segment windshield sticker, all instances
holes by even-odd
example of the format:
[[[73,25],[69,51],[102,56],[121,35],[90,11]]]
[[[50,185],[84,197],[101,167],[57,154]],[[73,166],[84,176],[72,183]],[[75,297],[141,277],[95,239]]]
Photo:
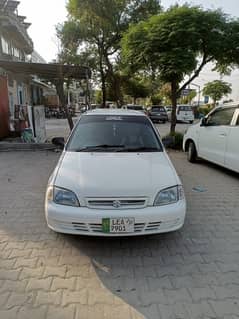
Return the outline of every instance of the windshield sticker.
[[[122,117],[118,116],[108,116],[110,117],[106,117],[106,121],[122,121],[123,120]]]

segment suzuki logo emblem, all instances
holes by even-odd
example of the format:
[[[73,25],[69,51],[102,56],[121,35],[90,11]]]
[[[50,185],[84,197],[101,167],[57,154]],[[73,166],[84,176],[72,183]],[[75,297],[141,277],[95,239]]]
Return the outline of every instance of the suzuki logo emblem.
[[[121,206],[121,202],[117,200],[112,202],[114,203],[112,204],[114,208],[120,208]]]

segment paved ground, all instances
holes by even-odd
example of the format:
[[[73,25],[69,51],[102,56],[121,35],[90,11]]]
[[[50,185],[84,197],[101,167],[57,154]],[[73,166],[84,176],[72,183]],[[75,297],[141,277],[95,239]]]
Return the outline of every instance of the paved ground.
[[[68,124],[66,119],[47,119],[46,122],[47,137],[49,141],[54,137],[58,136],[67,138],[67,135],[68,137],[70,131],[69,130]],[[155,124],[158,129],[162,137],[168,134],[170,130],[170,123],[168,122],[164,124]],[[184,123],[178,123],[175,129],[179,132],[184,133],[186,129],[190,126],[190,124]],[[78,118],[74,118],[73,121],[76,122]]]
[[[0,319],[66,319],[134,319],[138,318],[159,319],[232,319],[239,318],[239,176],[205,163],[195,165],[187,163],[183,153],[172,152],[170,155],[184,183],[188,202],[188,212],[185,226],[181,231],[169,234],[139,238],[119,239],[100,239],[56,234],[47,229],[44,217],[43,206],[44,192],[48,177],[60,154],[41,152],[18,153],[0,153]],[[191,190],[200,185],[206,192],[198,192]]]

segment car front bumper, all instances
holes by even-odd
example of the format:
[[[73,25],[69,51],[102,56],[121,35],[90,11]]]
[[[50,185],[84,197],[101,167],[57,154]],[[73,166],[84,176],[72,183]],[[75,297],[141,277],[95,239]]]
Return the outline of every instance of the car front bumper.
[[[57,232],[71,234],[94,236],[116,237],[121,236],[131,236],[162,233],[174,231],[179,229],[183,226],[186,212],[186,204],[185,200],[181,200],[175,204],[160,206],[149,207],[137,209],[93,209],[85,207],[74,207],[58,205],[53,202],[46,202],[45,207],[46,220],[49,228]],[[135,218],[135,223],[134,232],[130,233],[104,233],[102,230],[102,219],[107,218],[116,218],[119,217],[131,217]]]

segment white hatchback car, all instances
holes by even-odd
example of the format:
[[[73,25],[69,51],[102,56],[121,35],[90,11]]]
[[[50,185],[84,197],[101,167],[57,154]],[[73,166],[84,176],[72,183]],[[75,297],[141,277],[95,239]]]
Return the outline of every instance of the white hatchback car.
[[[81,116],[65,146],[59,161],[50,179],[47,188],[45,203],[45,213],[48,226],[54,231],[63,233],[102,236],[123,236],[153,234],[174,231],[182,227],[185,219],[186,205],[182,184],[163,146],[158,133],[148,118],[143,113],[135,111],[102,109],[87,112]],[[55,143],[61,144],[62,140],[56,138]]]
[[[239,135],[239,104],[231,104],[221,107],[219,107],[213,110],[204,118],[198,124],[190,126],[185,135],[183,145],[184,151],[188,152],[188,160],[191,162],[195,162],[198,156],[199,157],[239,173],[239,145],[238,141]]]

